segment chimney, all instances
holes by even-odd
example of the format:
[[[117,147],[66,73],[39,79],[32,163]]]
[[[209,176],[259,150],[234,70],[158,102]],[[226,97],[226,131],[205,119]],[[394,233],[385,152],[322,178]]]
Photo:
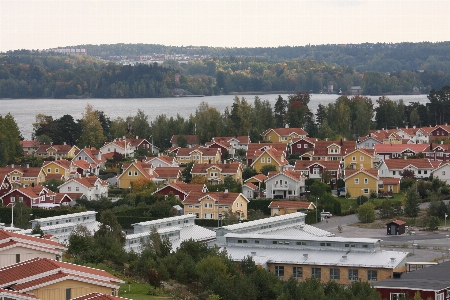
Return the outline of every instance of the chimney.
[[[225,188],[224,193],[228,193],[228,189],[226,189]]]
[[[396,259],[394,258],[390,258],[392,265],[394,263]]]
[[[63,145],[66,145],[66,142],[63,142]]]
[[[406,125],[405,128],[408,129],[408,125]],[[415,127],[414,125],[413,127]]]
[[[136,139],[138,139],[138,136],[136,134]]]
[[[441,144],[444,144],[444,141],[441,141]]]
[[[430,143],[430,151],[432,151],[433,150],[432,143],[431,141]]]
[[[11,164],[11,168],[14,168],[14,164]]]
[[[26,168],[29,168],[29,164],[26,164]]]
[[[342,260],[347,260],[347,255],[343,255],[342,258]]]
[[[306,259],[304,260],[308,259],[308,254],[306,253],[304,255],[303,253],[303,257]]]
[[[251,252],[251,256],[256,256],[256,252]]]

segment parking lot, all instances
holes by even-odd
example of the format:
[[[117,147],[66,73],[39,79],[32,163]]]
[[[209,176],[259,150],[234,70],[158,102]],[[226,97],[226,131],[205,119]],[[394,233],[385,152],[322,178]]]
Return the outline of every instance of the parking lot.
[[[375,229],[371,229],[361,228],[357,226],[352,226],[352,224],[357,224],[358,220],[356,215],[350,215],[348,216],[333,216],[329,219],[325,219],[320,223],[313,225],[319,228],[329,231],[339,237],[349,237],[374,238],[382,240],[381,244],[384,250],[396,250],[404,252],[410,252],[411,254],[407,259],[408,262],[427,262],[448,260],[450,248],[450,231],[444,230],[433,232],[414,230],[415,234],[406,234],[397,236],[387,235],[386,227]],[[339,232],[338,226],[341,226],[343,232]],[[417,245],[413,249],[413,244]]]

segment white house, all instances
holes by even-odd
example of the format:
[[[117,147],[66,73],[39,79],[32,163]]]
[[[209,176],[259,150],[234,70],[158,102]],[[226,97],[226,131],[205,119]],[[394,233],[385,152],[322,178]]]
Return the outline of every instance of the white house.
[[[286,199],[291,197],[298,198],[301,193],[305,192],[305,177],[301,174],[297,172],[291,171],[285,171],[283,172],[269,172],[268,177],[266,181],[266,197],[272,199],[277,198],[282,199]]]
[[[156,157],[149,157],[145,162],[145,163],[150,164],[152,164],[154,168],[159,167],[179,167],[179,164],[176,158],[176,157],[173,156],[173,157],[165,155],[159,155]]]
[[[442,164],[438,167],[432,172],[433,176],[433,178],[437,178],[447,183],[448,184],[450,184],[450,163],[447,162]]]
[[[80,178],[73,178],[69,180],[62,184],[59,188],[60,193],[81,193],[89,200],[98,200],[103,197],[108,198],[108,183],[95,176],[87,176]]]
[[[407,170],[414,172],[415,178],[425,178],[430,176],[434,168],[431,162],[427,159],[389,159],[382,162],[379,167],[378,172],[379,177],[398,178],[402,178],[401,173]]]

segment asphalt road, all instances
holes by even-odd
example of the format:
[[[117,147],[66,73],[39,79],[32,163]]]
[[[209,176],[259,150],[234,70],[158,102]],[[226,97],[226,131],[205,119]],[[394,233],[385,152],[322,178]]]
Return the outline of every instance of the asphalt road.
[[[411,253],[407,260],[409,262],[426,262],[438,260],[447,260],[450,253],[450,226],[446,228],[440,228],[440,231],[432,232],[414,230],[415,234],[406,234],[397,236],[387,235],[387,231],[386,227],[379,229],[372,229],[360,228],[357,226],[349,226],[359,222],[356,215],[349,215],[347,216],[334,216],[329,219],[324,220],[320,223],[313,225],[319,228],[332,232],[337,236],[346,237],[373,238],[382,240],[381,243],[383,250],[394,250]],[[342,232],[338,232],[338,226],[342,226]]]

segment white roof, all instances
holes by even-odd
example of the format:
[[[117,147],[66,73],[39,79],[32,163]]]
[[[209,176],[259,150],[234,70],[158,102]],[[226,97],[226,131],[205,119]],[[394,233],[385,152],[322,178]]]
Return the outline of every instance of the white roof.
[[[41,222],[57,220],[69,218],[84,216],[96,214],[98,213],[94,211],[87,211],[85,212],[76,213],[70,214],[62,215],[51,217],[44,218],[40,218],[32,220],[33,221]]]
[[[295,236],[300,238],[311,236],[319,237],[322,236],[328,236],[326,237],[334,236],[334,234],[330,232],[321,229],[310,225],[299,225],[292,227],[287,227],[278,229],[278,231],[275,227],[275,230],[270,232],[269,234],[274,235],[278,235]]]
[[[161,224],[169,222],[174,221],[189,219],[195,219],[195,215],[180,215],[182,216],[178,216],[166,218],[155,220],[143,222],[132,224],[132,226],[138,225],[142,226],[146,226],[153,225]]]
[[[243,237],[251,239],[270,240],[277,240],[281,239],[292,240],[313,241],[322,242],[326,241],[327,242],[353,243],[361,243],[374,244],[380,241],[380,239],[364,238],[353,238],[341,237],[319,236],[312,236],[314,235],[298,237],[278,235],[256,234],[247,233],[245,234],[241,234],[229,233],[224,236],[229,237],[244,238]]]
[[[269,223],[276,222],[284,220],[295,219],[301,217],[305,218],[306,214],[300,212],[294,213],[293,213],[280,216],[271,217],[242,223],[225,226],[221,227],[230,231],[234,230],[243,229],[249,227],[260,225],[268,224]]]
[[[407,252],[387,251],[362,252],[352,251],[315,250],[311,249],[294,249],[239,247],[228,246],[226,249],[228,255],[235,261],[240,261],[249,256],[251,256],[256,263],[266,267],[267,263],[291,264],[304,265],[319,265],[342,266],[366,268],[384,268],[393,269],[404,264],[408,254]]]

